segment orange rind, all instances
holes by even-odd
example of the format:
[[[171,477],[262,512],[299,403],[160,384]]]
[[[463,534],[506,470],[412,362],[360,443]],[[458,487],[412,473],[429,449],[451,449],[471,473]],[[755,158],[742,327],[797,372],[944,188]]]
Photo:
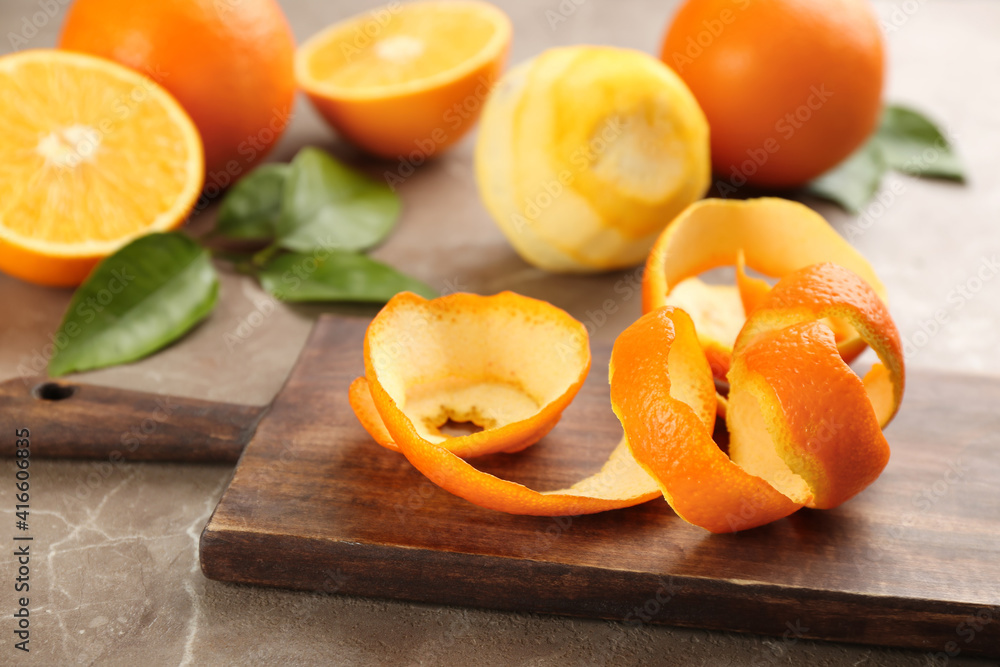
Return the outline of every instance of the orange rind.
[[[375,405],[367,379],[363,377],[357,377],[349,387],[349,404],[362,425],[378,444],[392,451],[400,451],[392,436],[387,429]]]
[[[394,298],[368,327],[364,349],[366,375],[350,385],[350,402],[363,427],[384,447],[401,452],[417,469],[442,488],[480,506],[520,515],[576,515],[632,506],[662,495],[681,518],[716,534],[748,529],[778,520],[805,506],[820,509],[836,508],[871,484],[885,467],[891,452],[882,431],[898,410],[905,380],[900,338],[884,302],[873,286],[852,271],[831,263],[814,264],[788,273],[773,287],[743,274],[743,259],[737,249],[738,279],[751,312],[732,345],[726,418],[730,439],[728,456],[712,439],[718,400],[713,369],[692,317],[678,306],[663,306],[643,315],[616,339],[609,369],[612,408],[625,434],[600,472],[559,491],[538,491],[478,470],[465,459],[482,454],[518,451],[535,443],[553,428],[583,382],[590,364],[586,329],[555,306],[507,292],[490,298],[458,293],[430,301],[406,292]],[[877,353],[879,361],[862,380],[848,365],[837,342],[836,328],[848,328]],[[438,429],[447,419],[475,422],[484,428],[477,434],[448,438]]]
[[[863,280],[845,269],[831,264],[820,264],[800,270],[782,280],[748,320],[734,347],[728,400],[727,423],[730,434],[729,456],[747,471],[762,477],[788,496],[812,508],[827,509],[840,505],[873,482],[888,463],[889,448],[881,429],[893,418],[901,401],[905,379],[899,335],[883,302]],[[863,380],[841,358],[832,329],[826,323],[831,316],[849,323],[881,358]]]
[[[727,420],[730,435],[729,458],[744,470],[763,479],[792,500],[813,508],[834,508],[869,485],[881,472],[889,458],[889,450],[862,382],[840,358],[831,330],[819,321],[798,323],[763,334],[736,356],[730,374]]]
[[[298,49],[295,59],[296,80],[318,112],[341,135],[368,152],[385,158],[404,160],[415,166],[452,146],[472,128],[493,84],[502,72],[512,35],[511,22],[503,11],[489,3],[476,0],[435,0],[405,4],[391,3],[337,23],[315,35]]]
[[[392,299],[371,323],[365,337],[365,362],[367,383],[376,409],[401,451],[401,439],[418,438],[465,457],[524,448],[542,438],[556,423],[583,383],[591,363],[586,327],[561,310],[541,301],[506,292],[490,297],[458,293],[431,300],[403,292]],[[449,438],[438,430],[447,422],[470,422],[484,429],[477,433]]]
[[[863,346],[870,346],[880,359],[863,378],[863,383],[881,428],[886,427],[899,409],[905,385],[905,370],[902,345],[899,333],[884,301],[871,285],[849,270],[831,263],[823,263],[801,269],[779,281],[759,308],[747,320],[734,346],[735,356],[765,332],[804,321],[819,320],[835,333],[829,323],[838,321],[856,331]],[[838,344],[838,351],[843,359],[843,348]]]
[[[655,482],[634,462],[623,440],[600,472],[563,490],[540,492],[477,470],[463,458],[503,451],[512,453],[535,443],[553,428],[584,381],[591,363],[586,327],[561,310],[542,301],[506,292],[489,297],[457,293],[428,301],[409,292],[396,295],[373,320],[366,333],[364,351],[366,377],[355,380],[350,389],[350,403],[362,424],[381,445],[402,452],[416,468],[445,490],[484,507],[517,514],[558,515],[592,513],[641,503],[660,495]],[[478,433],[448,438],[438,428],[448,420],[471,421],[484,429]]]
[[[845,240],[817,213],[799,203],[777,198],[760,198],[743,201],[707,199],[694,203],[677,216],[660,236],[648,257],[643,280],[643,311],[648,312],[665,305],[679,306],[691,314],[716,378],[723,379],[728,370],[734,341],[753,305],[760,302],[768,290],[768,282],[746,275],[746,267],[773,278],[780,278],[796,270],[818,263],[833,262],[857,274],[869,284],[882,301],[886,301],[885,288],[866,259]],[[865,349],[864,340],[858,333],[836,321],[831,321],[844,360],[851,361]],[[736,285],[707,285],[697,277],[704,272],[723,266],[738,266]]]
[[[755,527],[787,516],[801,507],[762,479],[746,472],[728,458],[712,439],[715,409],[715,389],[707,359],[701,351],[692,321],[682,309],[665,307],[643,316],[624,331],[615,342],[610,363],[611,399],[613,408],[622,423],[632,455],[642,468],[656,480],[663,496],[682,519],[716,533]]]

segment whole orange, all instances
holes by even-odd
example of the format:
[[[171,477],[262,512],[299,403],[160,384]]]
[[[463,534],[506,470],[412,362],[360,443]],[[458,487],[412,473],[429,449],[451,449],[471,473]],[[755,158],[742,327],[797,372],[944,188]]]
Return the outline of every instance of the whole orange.
[[[296,87],[294,79],[294,38],[280,6],[273,0],[157,0],[151,3],[128,0],[76,0],[66,16],[59,47],[109,58],[154,78],[179,101],[197,126],[204,144],[207,192],[224,188],[262,159],[276,143],[290,121]]]
[[[884,64],[883,41],[874,11],[866,0],[687,0],[676,14],[663,43],[660,57],[685,80],[709,120],[713,168],[731,187],[748,183],[773,187],[792,187],[808,182],[842,161],[865,141],[875,127],[880,114]]]

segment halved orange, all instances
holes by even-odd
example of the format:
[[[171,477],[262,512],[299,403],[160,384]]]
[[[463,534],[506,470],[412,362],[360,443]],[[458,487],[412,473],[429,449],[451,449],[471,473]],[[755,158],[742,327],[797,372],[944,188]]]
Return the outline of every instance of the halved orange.
[[[296,55],[296,79],[321,115],[344,137],[371,153],[390,158],[403,158],[418,164],[456,142],[471,128],[504,64],[513,29],[507,16],[492,4],[471,0],[442,0],[401,5],[396,3],[338,22],[302,44]]]
[[[29,50],[0,57],[0,121],[6,134],[0,145],[0,270],[32,283],[65,287],[79,284],[98,261],[140,235],[175,228],[183,222],[199,194],[203,180],[203,150],[197,129],[180,105],[157,83],[121,65],[97,57],[57,50]]]

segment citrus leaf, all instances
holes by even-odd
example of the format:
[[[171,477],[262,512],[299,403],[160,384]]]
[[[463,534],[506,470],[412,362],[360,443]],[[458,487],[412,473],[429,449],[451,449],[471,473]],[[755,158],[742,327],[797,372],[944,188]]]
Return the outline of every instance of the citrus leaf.
[[[225,237],[236,239],[270,239],[275,238],[278,220],[281,210],[283,189],[290,167],[284,164],[268,164],[258,168],[237,182],[227,193],[220,206],[216,223],[216,232]]]
[[[55,339],[66,343],[58,346],[49,363],[49,373],[53,376],[133,361],[158,350],[180,337],[211,312],[216,303],[219,283],[208,252],[187,236],[174,232],[150,234],[135,240],[101,262],[74,294]]]
[[[888,167],[908,174],[941,178],[964,182],[965,178],[963,167],[946,138],[934,123],[915,110],[897,105],[885,108],[876,137]]]
[[[965,176],[961,163],[950,144],[935,124],[917,111],[900,105],[889,105],[884,109],[879,127],[866,144],[844,161],[806,186],[805,192],[836,202],[852,213],[858,213],[877,191],[883,174],[890,169],[917,176],[941,178],[964,182]]]
[[[439,296],[434,290],[422,282],[407,276],[386,265],[359,254],[346,251],[333,251],[319,256],[289,253],[278,256],[268,262],[259,274],[262,286],[276,298],[286,301],[327,301],[384,303],[400,291],[411,291],[429,298]]]
[[[389,233],[399,218],[400,200],[386,184],[373,180],[345,166],[319,149],[305,148],[298,153],[291,164],[284,191],[281,214],[278,225],[278,244],[289,250],[307,253],[320,249],[361,250],[374,246]]]
[[[882,177],[888,169],[878,141],[873,137],[860,149],[835,168],[808,184],[805,189],[807,193],[836,202],[851,213],[858,213],[878,190]]]

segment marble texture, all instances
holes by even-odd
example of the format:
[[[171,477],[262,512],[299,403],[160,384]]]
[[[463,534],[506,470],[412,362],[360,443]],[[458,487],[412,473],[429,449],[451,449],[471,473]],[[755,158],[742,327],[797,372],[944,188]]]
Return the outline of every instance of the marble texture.
[[[161,465],[34,461],[32,469],[31,655],[16,655],[11,640],[14,560],[8,548],[0,556],[1,664],[372,664],[394,664],[779,665],[925,665],[925,655],[916,652],[661,627],[628,627],[614,623],[451,608],[228,585],[205,580],[197,565],[197,538],[232,471],[227,466]],[[943,308],[948,321],[909,356],[910,365],[1000,375],[995,335],[1000,325],[1000,280],[989,280],[959,308],[947,297],[1000,249],[1000,164],[995,151],[1000,142],[1000,42],[996,41],[1000,4],[987,0],[878,2],[890,45],[889,99],[919,106],[949,128],[971,176],[966,187],[893,176],[886,183],[893,200],[870,206],[859,221],[824,203],[816,207],[846,234],[854,224],[862,233],[853,239],[885,279],[903,338],[919,343],[921,324]],[[468,138],[446,157],[421,169],[401,186],[405,215],[395,236],[375,254],[443,290],[518,291],[552,301],[598,326],[594,337],[609,341],[639,313],[638,295],[613,289],[635,277],[632,272],[586,277],[551,277],[520,262],[489,219],[477,197],[471,168],[472,140]],[[249,278],[225,273],[218,312],[178,344],[140,363],[78,375],[78,381],[219,400],[263,404],[279,389],[321,307],[274,306]],[[496,0],[511,14],[516,26],[511,62],[518,62],[548,46],[592,41],[654,49],[676,2],[583,0],[552,30],[545,12],[559,10],[560,0]],[[34,287],[0,275],[0,379],[14,376],[40,357],[69,299],[70,291]],[[305,144],[317,144],[351,158],[303,100],[273,159],[286,160]],[[374,2],[282,0],[298,38]],[[7,0],[0,7],[0,35],[19,30],[40,9],[35,1]],[[0,463],[0,539],[13,533],[13,464]],[[29,41],[30,48],[54,45],[63,7]],[[617,311],[605,320],[596,314],[606,299],[614,299]],[[192,223],[195,230],[210,226],[213,208]],[[959,657],[949,665],[996,664]],[[227,347],[226,333],[248,334]],[[374,175],[394,165],[369,163]]]

